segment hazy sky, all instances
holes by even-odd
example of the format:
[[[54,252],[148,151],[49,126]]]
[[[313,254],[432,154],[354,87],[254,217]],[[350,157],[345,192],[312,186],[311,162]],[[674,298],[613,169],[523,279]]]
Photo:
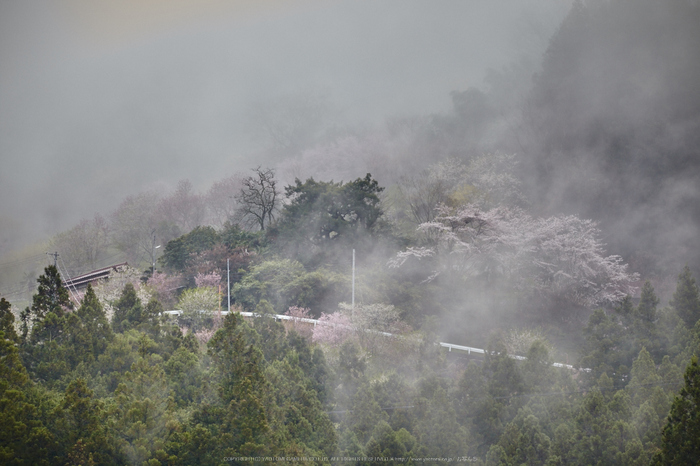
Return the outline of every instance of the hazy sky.
[[[0,7],[0,239],[12,243],[18,237],[33,239],[50,236],[97,212],[108,214],[126,196],[158,184],[171,186],[187,177],[203,190],[213,181],[257,164],[250,157],[258,148],[250,138],[245,114],[253,103],[294,93],[321,93],[329,97],[347,122],[378,123],[388,116],[442,112],[450,108],[449,92],[481,85],[487,68],[500,68],[524,54],[539,55],[571,2],[567,0],[331,1],[133,0],[3,0]]]

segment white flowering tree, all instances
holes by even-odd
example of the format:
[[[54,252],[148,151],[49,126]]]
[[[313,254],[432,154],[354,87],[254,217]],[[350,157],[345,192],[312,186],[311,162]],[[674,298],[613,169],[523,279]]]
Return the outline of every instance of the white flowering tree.
[[[180,297],[178,304],[178,308],[182,311],[179,321],[181,326],[186,326],[195,333],[206,327],[211,327],[213,317],[218,310],[219,312],[220,297],[216,288],[204,286],[185,290]]]
[[[354,331],[350,317],[341,312],[336,312],[331,314],[322,313],[319,319],[319,323],[314,327],[312,338],[314,342],[323,344],[332,347],[339,347],[348,339],[354,335]]]
[[[148,303],[153,295],[150,289],[142,286],[140,271],[130,266],[122,266],[117,271],[113,272],[107,280],[101,280],[92,286],[103,308],[108,319],[111,320],[114,310],[114,305],[120,298],[123,290],[126,285],[130,283],[134,286],[138,298],[144,303]]]
[[[526,199],[521,190],[521,183],[516,174],[519,162],[516,155],[497,152],[485,154],[471,161],[467,167],[465,175],[468,183],[476,189],[473,202],[484,208],[494,207],[498,205],[513,205],[520,206],[527,203]]]
[[[195,283],[198,288],[206,287],[217,288],[221,283],[222,278],[220,274],[215,271],[206,274],[199,272],[195,277]]]
[[[339,310],[331,314],[322,314],[317,325],[313,329],[313,341],[333,347],[340,347],[348,338],[357,338],[363,346],[377,349],[387,337],[386,332],[395,335],[402,334],[408,329],[401,323],[398,311],[391,305],[378,303],[374,304],[356,304],[354,308],[349,303],[339,303]]]
[[[300,335],[306,338],[313,338],[314,327],[304,320],[313,318],[310,313],[310,309],[297,306],[291,306],[284,314],[293,318],[291,320],[282,322],[289,329],[293,329]]]
[[[407,248],[388,263],[392,267],[399,267],[410,259],[427,261],[433,266],[428,281],[447,271],[458,274],[468,279],[477,277],[489,280],[501,279],[520,292],[537,292],[588,307],[616,302],[634,290],[631,284],[639,278],[628,271],[620,256],[605,256],[604,246],[599,238],[600,233],[594,221],[580,219],[575,216],[556,216],[536,219],[517,207],[500,207],[484,211],[470,203],[454,211],[442,207],[434,221],[421,224],[418,229],[425,234],[429,247]]]
[[[147,287],[151,292],[152,295],[163,305],[165,309],[173,309],[173,307],[176,303],[176,293],[178,289],[182,288],[182,284],[183,280],[181,276],[173,275],[168,275],[159,271],[155,271],[147,281]]]

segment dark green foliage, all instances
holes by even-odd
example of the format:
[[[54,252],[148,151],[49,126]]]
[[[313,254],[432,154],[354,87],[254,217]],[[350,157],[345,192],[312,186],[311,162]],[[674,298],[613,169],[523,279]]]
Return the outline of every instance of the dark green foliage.
[[[232,288],[232,297],[236,303],[241,304],[246,310],[253,311],[261,300],[265,300],[272,304],[275,312],[281,314],[285,313],[290,306],[297,306],[311,309],[315,315],[320,315],[320,309],[338,294],[338,288],[346,284],[346,279],[338,274],[322,269],[308,273],[301,263],[287,259],[266,261],[252,267],[239,283],[234,284]]]
[[[184,407],[193,403],[200,399],[202,395],[203,372],[200,366],[200,360],[197,354],[193,353],[184,346],[179,346],[164,365],[164,369],[168,380],[169,386],[174,394],[174,399],[178,406]]]
[[[285,207],[283,223],[301,225],[306,221],[311,221],[311,227],[305,227],[306,231],[312,232],[313,241],[317,242],[351,234],[353,229],[362,228],[369,230],[373,227],[381,215],[378,195],[383,189],[368,173],[365,178],[361,178],[349,183],[317,182],[311,178],[303,183],[297,179],[294,185],[285,187],[287,197],[291,199],[291,203]]]
[[[647,281],[642,288],[640,302],[634,314],[635,319],[632,324],[632,328],[636,342],[632,345],[633,351],[637,351],[641,347],[646,347],[656,359],[660,359],[664,353],[665,341],[660,337],[658,325],[659,317],[657,307],[659,300],[655,294],[652,285]]]
[[[62,285],[60,275],[54,266],[45,267],[45,274],[38,278],[39,287],[33,298],[32,306],[23,316],[24,321],[23,326],[28,323],[30,316],[33,323],[29,337],[22,345],[22,355],[25,365],[31,374],[41,380],[50,381],[58,379],[67,373],[75,362],[75,358],[71,344],[74,339],[73,331],[80,320],[74,313],[66,313],[73,308],[68,296],[68,292]],[[25,326],[23,334],[27,331]]]
[[[651,323],[655,322],[657,318],[657,307],[659,300],[656,296],[653,288],[649,281],[646,281],[643,286],[641,292],[641,297],[640,302],[637,308],[637,315],[640,320],[644,322]]]
[[[91,362],[104,352],[108,344],[113,339],[113,334],[103,309],[91,286],[89,284],[86,293],[77,311],[71,314],[71,318],[75,314],[75,318],[68,321],[68,326],[67,330],[72,336],[72,344],[76,353],[76,364],[81,361]]]
[[[376,401],[372,388],[369,384],[363,384],[357,391],[352,400],[350,411],[348,412],[345,420],[346,428],[352,431],[360,443],[364,445],[369,441],[371,434],[378,422],[388,420],[387,414]]]
[[[248,310],[252,311],[261,299],[265,299],[276,307],[279,312],[285,312],[288,301],[284,292],[284,287],[306,273],[304,267],[298,262],[286,259],[278,261],[267,261],[253,267],[243,278],[240,283],[235,284],[232,289],[232,296],[236,302],[242,305]]]
[[[169,422],[171,417],[172,399],[161,363],[162,359],[156,355],[138,358],[126,373],[114,393],[114,403],[110,408],[110,415],[114,420],[114,428],[120,453],[131,462],[139,464],[157,456],[158,450],[163,450],[175,424]]]
[[[373,431],[370,439],[365,446],[364,451],[366,456],[377,458],[386,458],[381,460],[382,464],[401,464],[410,459],[417,456],[421,456],[424,452],[419,452],[418,444],[415,437],[409,433],[406,429],[393,430],[389,424],[384,421],[379,421]]]
[[[251,232],[244,230],[237,224],[227,222],[219,234],[220,240],[229,250],[233,250],[237,248],[244,248],[252,251],[261,248],[264,244],[265,237],[263,232]]]
[[[53,444],[53,436],[41,421],[37,408],[27,397],[30,385],[28,374],[23,366],[14,342],[5,338],[4,332],[0,331],[0,460],[2,464],[28,465],[43,464],[48,465],[50,456],[49,450]]]
[[[134,330],[131,330],[121,334],[116,334],[103,353],[98,358],[93,367],[94,372],[99,373],[105,390],[110,393],[115,391],[125,374],[139,358],[139,352],[143,353],[144,348],[154,348],[156,343],[149,339],[146,335]]]
[[[358,245],[375,231],[382,213],[378,195],[383,189],[368,173],[365,178],[360,178],[348,183],[318,182],[311,178],[302,183],[298,178],[295,184],[285,187],[286,195],[290,202],[285,206],[278,222],[268,233],[270,237],[275,238],[276,247],[306,264],[316,265],[328,261],[331,247],[339,244]]]
[[[165,310],[160,302],[153,298],[152,298],[141,312],[140,318],[138,322],[135,322],[136,329],[148,334],[155,338],[160,336],[165,320],[164,314],[163,313]]]
[[[220,239],[219,234],[212,227],[206,226],[198,226],[190,232],[186,234],[168,242],[159,261],[168,272],[183,272],[189,263],[192,255],[211,249]]]
[[[497,444],[503,449],[498,451],[498,455],[508,457],[512,464],[544,464],[550,456],[551,440],[542,430],[538,418],[532,414],[527,414],[528,410],[523,410],[516,418],[515,420],[507,425],[501,438]]]
[[[313,381],[306,376],[299,366],[299,357],[295,351],[291,351],[284,360],[278,360],[268,366],[266,370],[266,378],[274,388],[274,406],[271,417],[272,426],[278,436],[282,437],[282,444],[296,444],[299,448],[303,447],[307,456],[331,456],[336,453],[337,443],[335,429],[328,415],[324,410],[316,392],[313,388]]]
[[[415,430],[418,441],[423,448],[422,454],[431,457],[455,457],[464,455],[467,450],[468,430],[457,422],[456,414],[445,388],[436,382],[429,390],[423,389],[421,395],[425,401],[421,400],[419,405]]]
[[[505,347],[499,344],[495,344],[489,348],[484,365],[484,370],[490,375],[490,383],[488,387],[489,393],[495,397],[499,397],[518,394],[522,392],[525,388],[524,380],[517,363],[513,358],[509,357]],[[532,362],[537,365],[537,360]]]
[[[627,322],[631,321],[633,315],[635,311],[631,296],[626,295],[618,304],[615,308],[616,313],[621,316],[624,321]]]
[[[39,284],[37,292],[33,297],[32,306],[24,316],[25,320],[31,318],[33,323],[29,340],[22,345],[22,355],[27,369],[34,375],[43,380],[55,380],[66,374],[70,368],[68,350],[64,345],[66,337],[67,320],[65,317],[66,311],[73,308],[68,296],[68,292],[63,286],[58,270],[53,266],[47,266],[44,274],[37,279]]]
[[[536,340],[531,346],[527,354],[527,360],[522,363],[522,370],[524,383],[528,390],[535,391],[544,391],[550,387],[557,374],[557,370],[552,365],[553,362],[546,344],[541,340]]]
[[[240,327],[239,318],[236,314],[228,314],[224,320],[224,325],[209,342],[209,352],[219,376],[219,396],[221,405],[214,409],[219,426],[220,440],[226,456],[261,456],[275,451],[274,445],[270,444],[271,433],[268,416],[268,396],[270,388],[263,371],[264,360],[261,351],[255,346],[246,342],[245,334]]]
[[[588,374],[589,380],[597,380],[603,373],[612,378],[615,388],[622,388],[628,381],[629,369],[640,351],[645,348],[654,360],[660,362],[666,352],[668,345],[668,338],[661,331],[659,314],[657,310],[658,300],[650,283],[646,282],[642,289],[642,295],[638,308],[633,306],[629,297],[622,300],[613,313],[607,314],[602,308],[593,312],[584,331],[586,342],[579,365],[593,370]]]
[[[350,405],[349,401],[358,388],[365,380],[365,373],[367,366],[365,358],[359,345],[354,340],[347,340],[341,347],[339,352],[340,354],[335,376],[339,385],[343,388],[340,392],[336,394],[339,404],[346,407]]]
[[[661,450],[654,458],[652,464],[659,465],[687,465],[700,463],[700,444],[698,440],[700,436],[700,369],[697,358],[693,357],[685,372],[685,385],[673,402],[666,425],[663,430],[663,439],[661,445]]]
[[[30,373],[64,392],[33,392],[23,371],[4,371],[19,389],[6,389],[1,399],[11,400],[22,412],[3,404],[3,419],[22,419],[23,430],[2,432],[21,432],[28,440],[8,441],[12,451],[24,451],[39,438],[45,444],[22,457],[38,459],[66,458],[80,464],[117,464],[127,462],[154,464],[219,464],[224,456],[255,455],[301,456],[366,455],[385,458],[440,457],[477,457],[496,464],[645,464],[661,444],[661,426],[669,408],[672,385],[661,384],[679,373],[667,356],[657,370],[652,353],[633,349],[643,341],[658,341],[657,324],[643,317],[658,305],[650,285],[639,309],[624,299],[615,313],[595,312],[586,331],[588,342],[586,360],[595,370],[572,378],[567,369],[553,367],[548,342],[535,340],[523,360],[513,359],[496,339],[481,366],[472,363],[464,370],[438,347],[427,341],[411,350],[410,362],[380,363],[382,355],[350,338],[327,364],[322,349],[267,316],[245,322],[236,314],[228,315],[202,355],[194,335],[185,336],[161,319],[162,308],[156,300],[142,307],[133,288],[125,289],[116,307],[114,324],[123,331],[112,335],[93,291],[89,289],[79,309],[56,318],[50,312],[42,322],[43,333],[60,324],[57,336],[28,354],[37,366]],[[276,311],[265,298],[257,300],[254,310],[264,316]],[[258,276],[261,286],[270,285],[274,278]]]
[[[56,410],[57,422],[59,440],[61,447],[73,461],[79,464],[109,464],[119,462],[121,459],[111,443],[105,422],[105,414],[101,403],[94,395],[93,391],[89,389],[84,379],[79,378],[72,381],[66,389],[63,402]]]
[[[306,339],[301,336],[294,331],[290,331],[287,335],[288,349],[295,351],[298,357],[298,365],[308,379],[311,389],[315,391],[320,401],[325,404],[329,401],[332,396],[332,388],[330,385],[330,375],[323,351],[318,346],[312,349]]]
[[[11,304],[4,298],[0,298],[0,329],[4,334],[4,338],[18,344],[20,339],[16,332],[14,325],[15,318],[11,308]]]
[[[134,286],[130,283],[127,283],[123,290],[119,299],[114,306],[114,312],[112,318],[112,327],[115,333],[121,333],[133,327],[140,322],[142,315],[142,304],[136,293]]]
[[[39,284],[37,291],[32,300],[31,311],[34,322],[41,321],[49,313],[53,313],[58,317],[62,317],[65,310],[69,310],[74,307],[70,300],[68,291],[63,285],[58,269],[54,266],[47,266],[44,270],[44,274],[40,276],[37,280]]]
[[[673,363],[697,348],[697,338],[676,313],[660,307],[652,285],[645,283],[639,307],[628,296],[612,311],[594,310],[584,331],[586,341],[579,364],[591,371],[552,366],[553,360],[564,361],[559,349],[540,338],[533,342],[524,357],[512,357],[503,342],[495,338],[483,360],[467,364],[458,352],[449,353],[434,343],[449,324],[440,314],[445,304],[432,292],[461,284],[448,278],[438,283],[419,283],[417,270],[404,269],[398,278],[382,262],[367,273],[357,289],[368,302],[401,302],[401,316],[425,322],[424,332],[387,340],[380,334],[353,335],[339,349],[311,341],[269,316],[294,305],[329,311],[340,299],[335,286],[347,289],[347,271],[319,258],[340,244],[344,250],[376,235],[382,213],[372,201],[381,190],[370,177],[347,184],[298,182],[290,208],[299,219],[283,217],[264,239],[276,239],[277,245],[298,240],[309,256],[279,259],[259,244],[262,238],[230,225],[203,249],[189,254],[182,264],[185,273],[218,270],[234,248],[251,260],[244,248],[256,249],[255,265],[234,287],[236,302],[261,315],[245,321],[236,313],[226,317],[207,344],[207,332],[185,335],[165,318],[159,301],[141,303],[133,286],[126,286],[117,302],[111,328],[91,287],[76,312],[67,312],[68,303],[52,307],[47,283],[37,304],[23,315],[23,323],[32,320],[35,328],[22,339],[13,334],[10,304],[0,299],[0,409],[0,461],[18,464],[221,464],[227,456],[369,456],[407,465],[415,457],[467,457],[490,464],[646,464],[661,447],[661,432],[681,370]],[[689,274],[681,274],[674,305],[692,301],[694,283]],[[338,234],[305,233],[306,221],[320,232],[326,227]],[[173,244],[183,248],[193,235]],[[17,356],[19,349],[26,362],[26,372]],[[351,209],[370,209],[359,216]],[[505,301],[493,299],[493,308]]]
[[[700,298],[697,286],[688,266],[686,265],[678,278],[677,287],[670,304],[689,328],[693,327],[700,317]]]

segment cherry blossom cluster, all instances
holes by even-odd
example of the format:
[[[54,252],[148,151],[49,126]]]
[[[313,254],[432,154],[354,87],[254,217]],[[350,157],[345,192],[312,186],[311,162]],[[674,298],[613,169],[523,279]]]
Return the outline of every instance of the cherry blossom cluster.
[[[389,267],[401,267],[408,259],[427,260],[435,267],[429,280],[448,270],[461,274],[466,278],[477,277],[493,280],[504,280],[519,291],[530,292],[535,291],[548,294],[590,307],[615,302],[634,291],[632,283],[638,280],[637,275],[629,273],[621,257],[616,255],[606,256],[596,223],[590,220],[583,220],[573,215],[536,218],[517,207],[499,207],[483,211],[473,204],[468,204],[454,211],[442,206],[434,221],[421,224],[418,230],[424,233],[428,246],[411,248],[401,252],[389,262]]]
[[[309,309],[292,305],[284,314],[294,318],[290,321],[290,326],[299,334],[307,338],[313,338],[313,327],[307,323],[302,319],[312,319]]]
[[[218,287],[221,282],[221,275],[216,272],[212,272],[207,274],[199,273],[194,277],[196,286],[199,288],[206,287]]]

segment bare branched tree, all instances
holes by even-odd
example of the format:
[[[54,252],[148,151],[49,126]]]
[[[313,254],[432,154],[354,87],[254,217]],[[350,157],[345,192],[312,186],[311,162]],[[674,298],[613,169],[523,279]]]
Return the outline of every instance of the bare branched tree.
[[[77,225],[69,230],[58,234],[51,241],[51,247],[56,249],[60,253],[68,274],[72,276],[97,268],[106,254],[109,243],[108,239],[109,229],[107,221],[97,213],[92,220],[84,219]]]
[[[188,233],[196,227],[203,224],[205,216],[205,204],[202,196],[195,192],[193,185],[189,180],[185,179],[179,181],[176,189],[174,193],[160,201],[157,211],[160,223],[168,224],[175,228],[176,236]]]
[[[161,199],[157,192],[150,191],[127,197],[111,215],[109,223],[111,231],[112,245],[121,252],[129,263],[136,267],[152,253],[153,241],[153,234],[159,225],[158,207]],[[164,241],[163,235],[158,234],[159,240]]]
[[[417,224],[431,221],[438,215],[437,208],[438,206],[447,202],[449,193],[449,187],[445,181],[431,175],[428,171],[424,171],[419,174],[414,176],[402,178],[399,185],[399,189],[402,196],[408,205],[411,220]]]
[[[247,177],[242,180],[242,187],[236,199],[240,205],[239,214],[242,222],[251,225],[259,226],[260,230],[264,230],[274,219],[275,214],[278,209],[278,199],[279,193],[276,188],[277,182],[274,171],[270,168],[264,169],[258,167],[253,170],[255,174]]]

